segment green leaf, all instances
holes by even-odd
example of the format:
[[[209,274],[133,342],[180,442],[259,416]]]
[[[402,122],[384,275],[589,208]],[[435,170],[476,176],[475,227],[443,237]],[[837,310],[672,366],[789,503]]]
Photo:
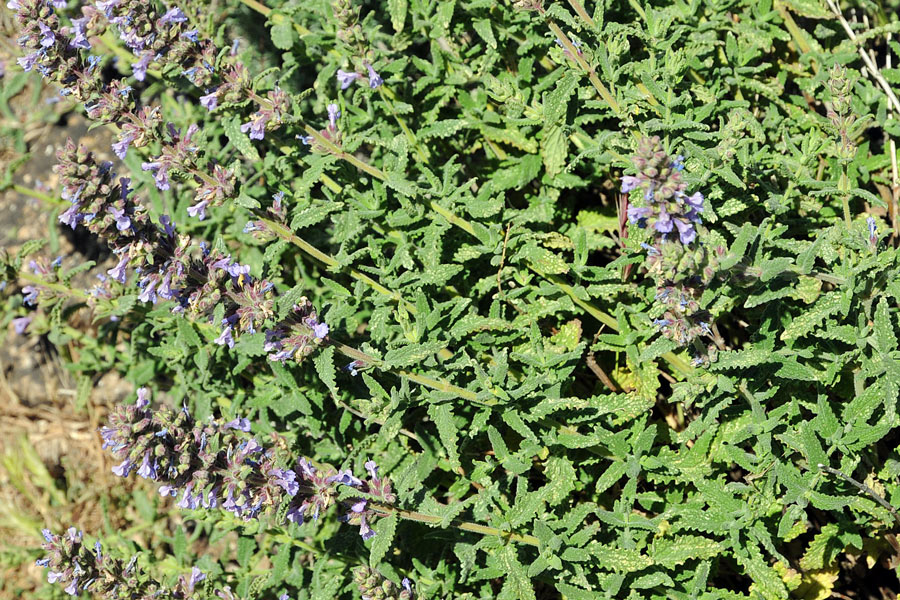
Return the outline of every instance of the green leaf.
[[[894,330],[893,321],[890,314],[887,300],[883,295],[879,301],[874,317],[874,333],[876,345],[879,352],[886,354],[897,349],[897,339]]]
[[[334,359],[335,347],[329,346],[323,350],[319,351],[313,360],[317,374],[321,380],[333,394],[337,394],[336,381],[336,372],[334,364]]]
[[[787,340],[796,339],[805,336],[822,323],[825,319],[834,314],[841,308],[841,298],[839,292],[829,292],[818,299],[814,305],[796,316],[793,319],[785,328],[780,337],[781,340]]]
[[[274,12],[271,16],[272,25],[270,31],[271,35],[271,39],[276,48],[283,50],[290,50],[293,46],[296,39],[296,35],[291,18],[280,13]]]
[[[428,412],[437,427],[441,442],[447,452],[448,459],[451,465],[454,470],[459,469],[460,463],[458,448],[458,432],[450,404],[443,403],[441,404],[432,404],[428,406]]]
[[[438,342],[424,342],[426,343],[411,344],[398,348],[391,349],[385,354],[384,363],[387,368],[391,368],[404,367],[420,363],[425,359],[435,354],[445,347],[445,344]]]
[[[261,160],[258,152],[247,134],[241,132],[240,128],[242,123],[240,117],[235,116],[230,118],[223,119],[222,124],[225,134],[237,150],[247,159],[255,162]]]
[[[399,33],[403,31],[405,21],[408,8],[408,0],[388,0],[388,11],[390,15],[392,25],[396,33]]]
[[[378,519],[374,527],[375,535],[372,539],[372,543],[370,549],[370,565],[373,569],[380,563],[392,546],[397,526],[398,520],[396,513],[392,513],[391,515]]]
[[[490,20],[484,19],[478,19],[473,22],[473,27],[478,34],[487,44],[492,50],[496,50],[497,46],[497,42],[492,30]]]
[[[576,489],[577,474],[575,469],[569,459],[558,456],[553,456],[548,459],[544,468],[544,474],[548,481],[541,489],[545,498],[550,505],[554,506],[564,501]]]
[[[503,570],[504,582],[497,600],[536,600],[535,592],[525,569],[517,557],[516,545],[505,545],[496,551],[497,561]]]

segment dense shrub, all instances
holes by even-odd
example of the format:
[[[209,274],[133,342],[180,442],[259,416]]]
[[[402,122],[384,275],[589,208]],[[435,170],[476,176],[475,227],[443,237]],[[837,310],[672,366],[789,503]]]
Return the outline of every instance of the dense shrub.
[[[109,360],[138,391],[135,404],[113,407],[101,434],[118,476],[154,481],[159,510],[182,510],[188,526],[175,544],[152,551],[108,531],[45,531],[44,552],[36,555],[59,590],[108,598],[764,598],[874,597],[896,591],[900,489],[898,443],[900,258],[897,253],[899,100],[890,87],[900,84],[897,1],[840,7],[811,0],[628,2],[433,0],[240,2],[10,0],[18,21],[21,58],[5,79],[42,78],[59,90],[66,107],[113,133],[112,164],[71,140],[58,153],[56,192],[45,198],[62,226],[86,233],[110,250],[106,263],[48,259],[37,241],[5,256],[5,278],[24,287],[6,306],[17,332],[83,348],[71,369],[80,379],[79,402]],[[87,310],[96,325],[76,340],[69,321]],[[92,267],[101,281],[86,292],[73,279]]]

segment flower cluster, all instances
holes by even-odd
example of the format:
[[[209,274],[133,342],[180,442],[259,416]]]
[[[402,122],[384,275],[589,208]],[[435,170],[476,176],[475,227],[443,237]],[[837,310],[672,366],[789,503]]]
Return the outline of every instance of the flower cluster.
[[[48,569],[48,582],[61,584],[68,595],[77,596],[84,591],[90,592],[92,596],[111,600],[125,598],[152,598],[160,600],[178,600],[194,597],[196,584],[205,579],[205,575],[195,566],[189,576],[182,575],[173,589],[166,589],[157,582],[139,571],[136,567],[137,555],[126,564],[121,560],[105,554],[99,541],[90,549],[83,542],[83,533],[71,526],[64,535],[54,534],[47,529],[41,530],[46,542],[41,546],[49,555],[36,561],[37,565]]]
[[[341,504],[346,512],[340,519],[359,526],[365,540],[374,535],[367,522],[396,500],[388,479],[377,477],[377,469],[371,461],[365,464],[371,478],[367,480],[358,479],[348,470],[338,471],[328,466],[318,467],[303,458],[290,467],[276,436],[271,444],[261,442],[250,434],[250,424],[247,419],[195,421],[184,407],[180,412],[168,408],[150,409],[150,393],[142,387],[135,405],[117,407],[111,415],[107,426],[102,428],[103,447],[109,449],[120,463],[112,468],[116,475],[126,477],[132,472],[161,484],[159,494],[179,498],[177,506],[187,509],[224,509],[245,520],[257,519],[277,512],[284,506],[285,521],[301,524],[310,519],[315,520],[333,504]],[[349,486],[361,493],[339,501],[341,486]],[[380,512],[370,505],[371,500],[377,501]]]
[[[392,581],[386,578],[376,571],[366,566],[360,566],[353,570],[354,581],[360,590],[362,600],[413,600],[415,596],[411,583],[407,577],[403,579],[399,587]]]
[[[179,32],[186,18],[179,9],[172,9],[159,16],[148,3],[127,3],[123,0],[102,0],[81,19],[74,19],[72,27],[62,27],[52,5],[45,0],[11,0],[9,6],[16,10],[23,33],[18,43],[30,53],[19,60],[25,70],[37,69],[46,77],[54,79],[63,86],[62,95],[71,95],[83,103],[89,116],[99,122],[118,125],[120,131],[112,149],[119,158],[124,159],[130,147],[145,147],[154,142],[161,145],[161,155],[144,163],[144,168],[153,172],[157,187],[162,190],[170,189],[169,172],[183,173],[199,183],[195,213],[202,218],[206,207],[235,196],[235,179],[231,172],[217,165],[211,165],[215,171],[211,176],[205,169],[209,167],[199,155],[200,146],[191,140],[199,128],[192,126],[180,131],[163,123],[158,107],[137,107],[130,85],[117,79],[106,85],[97,67],[101,58],[94,56],[82,57],[82,50],[91,47],[85,34],[88,24],[96,20],[97,15],[107,15],[119,27],[123,39],[134,50],[141,48],[143,57],[135,68],[136,78],[142,79],[150,57],[162,56],[162,51],[181,62],[189,59],[208,63],[203,50],[198,58],[186,50],[194,43],[195,31],[181,42],[171,40],[172,31]]]
[[[689,196],[685,193],[686,185],[682,180],[684,165],[682,157],[670,158],[663,148],[659,136],[640,139],[636,154],[632,160],[638,175],[627,175],[622,178],[621,193],[627,193],[638,189],[644,191],[645,206],[629,206],[628,211],[629,222],[636,223],[641,227],[649,226],[664,237],[677,230],[681,243],[690,244],[696,237],[695,224],[701,223],[700,214],[703,209],[703,196],[699,191]]]
[[[292,360],[301,361],[325,341],[329,330],[327,324],[320,322],[309,300],[301,298],[283,319],[275,319],[275,289],[272,283],[251,277],[247,266],[232,260],[230,256],[210,247],[206,243],[196,244],[186,235],[177,235],[172,221],[165,215],[154,225],[141,203],[137,202],[128,188],[129,181],[123,177],[117,184],[110,165],[97,163],[91,153],[69,141],[60,152],[55,170],[60,174],[64,197],[72,204],[59,218],[69,226],[83,225],[103,240],[119,258],[118,263],[107,272],[112,279],[125,284],[129,265],[139,276],[140,300],[149,304],[168,299],[175,302],[173,312],[184,313],[195,319],[218,320],[215,324],[222,328],[216,343],[233,347],[236,336],[242,333],[254,334],[267,323],[273,325],[265,331],[267,350],[272,352],[269,359],[280,361]],[[26,290],[26,301],[37,300],[38,289]]]
[[[381,86],[384,82],[383,78],[379,75],[372,65],[374,54],[369,45],[358,21],[358,16],[352,6],[351,0],[334,0],[332,4],[333,13],[337,24],[337,36],[348,48],[351,52],[355,71],[345,71],[341,68],[337,72],[337,80],[342,90],[346,89],[355,81],[366,82],[371,89],[375,89]]]
[[[659,303],[661,316],[653,321],[665,336],[682,346],[702,336],[712,336],[710,316],[698,303],[704,288],[711,283],[719,269],[717,264],[725,252],[723,246],[711,250],[697,240],[697,227],[703,207],[703,196],[699,191],[689,196],[685,193],[686,185],[682,180],[683,158],[679,156],[672,158],[663,150],[660,139],[655,137],[641,139],[632,161],[637,171],[637,175],[623,175],[621,191],[625,193],[641,189],[646,206],[629,206],[628,211],[629,221],[641,227],[651,227],[656,234],[651,243],[641,243],[647,253],[645,267],[656,284],[655,300]],[[670,239],[668,235],[677,231],[678,239]]]
[[[254,139],[263,140],[266,132],[274,131],[289,120],[291,105],[290,96],[278,87],[262,97],[252,91],[249,74],[243,64],[233,61],[230,55],[222,58],[220,68],[216,67],[216,59],[220,52],[212,41],[201,36],[197,28],[190,28],[188,16],[178,7],[158,11],[152,2],[141,2],[137,0],[99,0],[97,3],[111,23],[115,24],[122,40],[139,58],[133,66],[135,78],[142,81],[151,62],[157,62],[170,71],[175,71],[205,91],[199,102],[210,111],[225,103],[239,103],[249,99],[257,104],[257,109],[240,129]]]
[[[154,2],[139,0],[98,0],[95,7],[115,26],[123,43],[134,53],[138,60],[132,65],[134,77],[139,81],[144,81],[147,69],[153,61],[169,69],[177,71],[199,87],[209,85],[216,71],[215,67],[217,48],[209,40],[201,38],[197,29],[190,26],[188,16],[178,7],[159,10]]]

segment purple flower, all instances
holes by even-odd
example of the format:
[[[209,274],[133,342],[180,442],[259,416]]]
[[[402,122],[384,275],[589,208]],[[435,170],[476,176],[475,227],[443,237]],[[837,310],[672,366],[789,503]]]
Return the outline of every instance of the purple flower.
[[[205,95],[200,97],[200,104],[209,111],[213,111],[217,107],[218,101],[218,94],[217,90],[213,90],[213,91]]]
[[[654,226],[656,230],[660,233],[668,233],[672,231],[673,225],[673,221],[670,215],[666,212],[664,208],[661,208],[659,215],[656,222]]]
[[[186,22],[188,19],[178,6],[167,11],[158,21],[159,24],[172,24]]]
[[[40,30],[42,36],[40,44],[43,48],[48,48],[54,45],[56,37],[53,31],[49,26],[42,22],[38,22],[38,26]]]
[[[78,581],[77,576],[71,582],[64,590],[67,593],[72,596],[77,596],[79,593],[77,585]]]
[[[112,278],[120,283],[125,284],[126,280],[126,273],[125,268],[128,263],[128,257],[123,255],[116,266],[106,272]]]
[[[39,290],[34,286],[29,285],[23,287],[22,290],[24,296],[23,299],[24,303],[30,305],[36,305],[39,295]]]
[[[629,206],[627,211],[628,217],[630,223],[638,223],[642,228],[643,226],[642,221],[646,219],[654,213],[651,207],[641,207]]]
[[[361,76],[359,73],[353,72],[347,72],[339,69],[337,72],[337,78],[339,85],[340,83],[341,90],[347,89],[355,80]]]
[[[132,64],[133,74],[136,79],[143,82],[146,77],[147,69],[151,61],[154,59],[154,52],[149,50],[143,52],[137,62]]]
[[[242,133],[250,132],[249,135],[250,139],[260,140],[264,139],[265,131],[265,121],[262,119],[251,117],[252,120],[242,125],[240,129]]]
[[[686,245],[690,244],[696,237],[696,231],[693,225],[680,219],[675,219],[674,222],[679,232],[679,236],[682,243]]]
[[[275,468],[271,472],[275,477],[274,482],[278,485],[290,496],[295,496],[299,490],[299,485],[296,480],[296,476],[295,471]]]
[[[221,333],[213,342],[219,345],[227,345],[229,349],[234,347],[235,343],[232,333],[232,329],[231,325],[226,325],[223,329]]]
[[[365,463],[364,467],[369,474],[371,479],[377,479],[377,471],[378,467],[374,461],[370,460]]]
[[[145,454],[140,467],[137,472],[142,478],[154,480],[157,478],[157,468],[158,464],[155,458],[151,463],[150,452],[145,453]]]
[[[114,207],[110,207],[110,213],[116,221],[116,226],[119,231],[124,231],[130,228],[131,224],[130,218],[126,215],[124,209],[118,209]]]
[[[18,0],[9,0],[6,7],[12,11],[18,12],[19,11],[23,8],[21,4]]]
[[[336,129],[336,125],[337,119],[341,117],[341,112],[337,104],[332,103],[327,106],[327,110],[331,129]]]
[[[133,132],[121,132],[119,140],[111,145],[113,151],[120,160],[124,160],[131,143],[133,142],[137,134]]]
[[[206,218],[206,209],[209,203],[209,200],[203,200],[192,206],[188,207],[187,211],[189,216],[197,218],[202,221]]]
[[[375,89],[383,84],[383,80],[370,64],[366,63],[365,65],[368,72],[369,78],[369,86],[371,89]]]
[[[168,190],[170,187],[170,183],[168,177],[167,167],[158,162],[144,162],[141,166],[143,171],[152,171],[154,175],[156,185],[159,190]]]
[[[87,26],[89,19],[88,17],[82,17],[80,18],[75,18],[71,20],[74,34],[69,43],[70,47],[80,49],[90,50],[91,46],[87,38]]]
[[[192,30],[186,31],[181,34],[181,37],[185,38],[194,43],[199,43],[199,34],[198,30],[194,29]]]
[[[877,240],[877,232],[876,221],[873,217],[869,216],[866,220],[869,235],[869,239],[870,243],[875,244]]]
[[[234,429],[239,430],[245,432],[249,432],[251,428],[249,419],[245,418],[237,418],[229,422],[224,425],[224,429]]]
[[[135,406],[138,408],[145,408],[149,405],[150,401],[150,391],[146,387],[142,387],[137,390],[137,400]]]
[[[122,463],[112,468],[112,472],[116,475],[120,477],[127,477],[133,467],[133,462],[129,459],[125,459]]]
[[[43,51],[38,50],[30,54],[28,54],[17,59],[17,62],[26,72],[32,70],[37,62],[43,55]]]
[[[329,331],[329,326],[325,323],[317,323],[313,328],[313,333],[317,339],[324,339],[328,335]]]
[[[335,475],[329,478],[330,482],[338,483],[352,487],[358,487],[362,485],[362,481],[355,477],[349,469],[340,471]]]
[[[638,177],[626,175],[622,177],[621,189],[620,187],[621,193],[627,193],[635,189],[639,186],[640,181]]]
[[[12,320],[13,327],[15,332],[19,335],[23,335],[34,318],[31,316],[24,316]]]
[[[159,494],[162,496],[166,496],[175,497],[178,491],[177,487],[168,485],[164,485],[159,488]]]

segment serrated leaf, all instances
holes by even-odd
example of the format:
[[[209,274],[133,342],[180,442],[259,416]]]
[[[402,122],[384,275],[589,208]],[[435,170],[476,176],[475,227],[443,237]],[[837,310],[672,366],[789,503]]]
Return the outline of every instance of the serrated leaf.
[[[784,341],[799,338],[809,333],[818,326],[823,323],[825,319],[834,314],[841,308],[841,298],[839,292],[829,292],[818,299],[815,304],[800,314],[794,317],[781,334],[780,339]]]
[[[405,21],[408,8],[408,0],[388,0],[388,11],[390,15],[392,25],[396,33],[399,33],[403,31]]]
[[[378,565],[390,549],[393,543],[398,521],[397,513],[392,513],[391,515],[378,519],[374,527],[375,532],[370,549],[370,565],[373,569]]]
[[[222,120],[223,130],[230,141],[239,152],[247,159],[255,162],[260,160],[259,154],[248,135],[240,131],[242,123],[240,117],[236,117],[227,118]]]
[[[319,351],[313,360],[316,371],[320,379],[328,388],[333,394],[337,394],[336,381],[336,371],[334,363],[334,356],[335,350],[333,346],[328,346],[323,350]]]
[[[432,404],[428,406],[429,415],[432,419],[437,427],[439,436],[444,447],[447,452],[448,459],[453,469],[458,469],[460,466],[458,447],[458,430],[455,423],[451,407],[449,404]]]
[[[389,350],[385,355],[384,360],[385,366],[391,368],[404,367],[419,363],[426,358],[432,356],[444,348],[445,344],[437,342],[424,342],[426,343],[411,344],[402,347]]]

